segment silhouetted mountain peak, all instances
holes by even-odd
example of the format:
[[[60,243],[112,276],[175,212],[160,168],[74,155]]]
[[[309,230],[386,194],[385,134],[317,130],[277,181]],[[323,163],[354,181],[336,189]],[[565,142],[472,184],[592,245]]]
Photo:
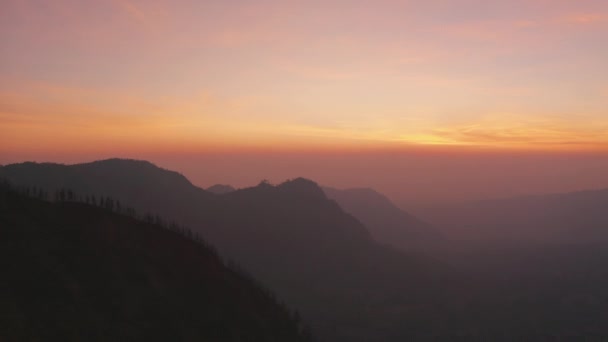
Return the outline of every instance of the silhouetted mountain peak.
[[[206,190],[212,193],[222,195],[220,194],[225,194],[230,193],[235,191],[237,190],[233,187],[229,185],[219,184],[217,184],[207,188]]]
[[[260,182],[256,187],[259,188],[274,188],[274,186],[267,180],[265,179],[261,181]]]
[[[275,198],[283,198],[302,199],[320,201],[324,201],[328,199],[319,185],[313,181],[301,177],[297,178],[288,180],[278,185],[274,185],[267,180],[262,180],[257,186],[236,191],[235,193],[242,194],[250,193],[265,194],[265,196],[271,196],[282,195]]]
[[[95,165],[110,165],[114,167],[136,167],[154,169],[161,169],[157,165],[145,160],[132,159],[124,158],[109,158],[111,159],[100,160],[88,163],[86,164]]]
[[[120,172],[126,172],[130,173],[135,172],[140,176],[147,175],[161,175],[164,177],[170,177],[175,181],[184,182],[191,186],[190,181],[180,173],[162,168],[148,161],[143,160],[114,158],[112,159],[107,159],[79,165],[80,166],[86,168],[92,168],[101,169],[105,171]]]
[[[144,180],[155,183],[159,182],[169,186],[191,187],[192,183],[184,176],[177,172],[162,168],[148,161],[131,159],[121,159],[116,158],[92,162],[92,163],[76,165],[78,167],[102,171],[107,175],[132,178],[132,181],[140,182]]]
[[[64,187],[77,190],[83,193],[110,196],[120,194],[121,200],[130,203],[137,203],[143,201],[147,210],[157,211],[162,207],[160,203],[171,198],[176,201],[183,196],[212,196],[201,189],[196,187],[184,176],[177,172],[161,168],[147,161],[128,159],[108,159],[82,164],[69,165],[48,163],[26,163],[6,165],[0,170],[0,174],[18,184],[33,184],[51,191]]]
[[[302,177],[300,177],[287,181],[277,186],[279,190],[296,194],[305,196],[310,198],[321,199],[327,199],[327,198],[321,187],[313,181]]]

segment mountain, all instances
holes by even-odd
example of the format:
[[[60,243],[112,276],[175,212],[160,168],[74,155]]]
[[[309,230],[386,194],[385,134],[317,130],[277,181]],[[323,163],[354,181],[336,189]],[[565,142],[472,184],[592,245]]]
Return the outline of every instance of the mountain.
[[[548,242],[557,243],[584,243],[602,241],[608,241],[608,189],[568,193],[479,201],[435,208],[426,211],[425,216],[435,224],[457,237],[475,240],[506,240]]]
[[[37,186],[52,193],[55,189],[68,188],[84,196],[108,196],[121,201],[122,205],[135,207],[140,214],[149,212],[191,227],[218,248],[222,256],[236,261],[303,314],[312,323],[313,329],[328,341],[364,341],[366,337],[390,334],[391,329],[402,329],[402,322],[395,320],[389,324],[380,318],[386,315],[384,306],[389,300],[397,306],[423,301],[441,281],[445,266],[429,258],[401,252],[376,243],[363,224],[347,213],[334,201],[329,199],[317,184],[309,180],[297,178],[275,186],[265,182],[253,187],[242,189],[222,195],[217,195],[194,186],[182,175],[142,161],[112,159],[85,164],[69,165],[27,163],[8,165],[0,168],[0,175],[19,185]],[[363,322],[355,317],[363,304],[368,315],[374,315],[376,319]],[[423,319],[414,317],[413,322]]]
[[[223,194],[230,193],[236,191],[236,189],[229,185],[217,184],[205,189],[209,192],[216,194]]]
[[[23,196],[3,184],[0,188],[0,264],[3,280],[0,284],[0,329],[3,341],[32,341],[36,340],[89,341],[307,341],[296,317],[248,275],[226,266],[212,249],[175,231],[83,203],[69,202],[51,203]]]
[[[117,159],[106,160],[68,166],[60,164],[48,163],[35,163],[29,162],[18,164],[6,165],[0,168],[0,174],[15,184],[24,184],[54,190],[63,187],[72,189],[82,194],[92,194],[100,196],[114,196],[126,203],[137,204],[138,208],[154,212],[160,212],[169,202],[178,208],[193,201],[212,201],[214,195],[192,185],[190,181],[180,174],[176,172],[160,168],[146,161]]]
[[[608,243],[600,239],[588,244],[506,244],[504,239],[455,246],[443,255],[449,266],[413,251],[400,250],[375,242],[365,225],[346,212],[313,181],[299,178],[276,185],[265,182],[220,196],[193,186],[185,177],[146,162],[126,160],[109,160],[79,165],[63,165],[26,163],[0,167],[0,177],[9,178],[26,192],[39,193],[41,185],[53,196],[54,190],[62,187],[71,188],[76,194],[67,191],[67,198],[99,198],[120,200],[121,208],[133,206],[149,221],[174,220],[189,226],[217,248],[223,258],[234,260],[291,307],[298,309],[321,341],[341,342],[400,341],[500,341],[605,340],[607,335],[608,299]],[[121,285],[104,286],[104,291],[118,291],[124,282],[158,278],[144,265],[153,263],[169,274],[190,267],[191,254],[182,245],[159,258],[138,252],[147,244],[138,233],[130,238],[131,229],[112,228],[114,219],[104,217],[93,237],[71,235],[66,238],[70,252],[91,267],[81,265],[76,269],[101,274],[94,284],[117,273]],[[5,215],[19,215],[10,221],[0,218],[0,260],[3,271],[15,264],[17,270],[9,270],[8,279],[26,277],[37,263],[56,272],[71,268],[55,266],[65,254],[51,249],[62,245],[53,241],[39,248],[38,236],[79,227],[72,222],[96,222],[97,208],[78,216],[80,221],[60,220],[57,224],[36,228],[36,234],[23,234],[15,244],[2,230],[6,222],[26,228],[48,218],[29,207],[20,212],[10,206]],[[55,314],[61,321],[42,321],[39,329],[69,329],[73,310],[61,307],[34,311],[43,316],[26,316],[22,304],[3,281],[0,286],[2,316],[0,330],[16,333],[33,330],[25,322],[34,322]],[[146,309],[154,318],[139,318],[136,304],[116,309],[119,322],[107,322],[104,313],[98,321],[112,336],[139,326],[139,322],[153,320],[160,326],[166,317]],[[595,215],[603,215],[603,195],[578,194],[567,201],[558,198],[563,214],[573,211],[596,222]],[[192,326],[178,321],[197,317],[196,312],[185,315],[179,309],[184,301],[177,292],[189,292],[189,279],[178,282],[179,290],[170,292],[165,304],[170,308],[166,319],[174,330]],[[27,306],[55,296],[46,296],[46,289],[65,283],[71,292],[83,288],[70,277],[62,277],[20,282],[29,293],[39,292]],[[94,260],[108,254],[121,258],[126,254],[136,258],[136,267],[115,262],[108,266]],[[127,295],[154,307],[158,301],[134,290]],[[45,204],[62,211],[82,203]],[[128,242],[112,244],[109,253],[94,244],[116,241]],[[172,240],[163,235],[154,240],[159,247]],[[162,291],[169,286],[152,280],[153,288]],[[580,217],[572,223],[570,231],[580,231]],[[102,304],[113,305],[108,295],[101,294]],[[119,216],[125,222],[140,222],[132,218]],[[70,303],[71,297],[59,297],[61,303]],[[26,255],[40,252],[41,258],[31,258]],[[83,339],[77,328],[73,339]],[[77,319],[84,319],[92,314],[84,312]],[[146,212],[163,215],[157,220]],[[127,248],[140,248],[129,255]],[[54,212],[48,220],[59,220]],[[13,260],[23,258],[26,266]],[[93,298],[86,297],[87,303],[96,303]],[[66,195],[65,191],[57,193],[59,199]],[[164,331],[157,334],[165,341]],[[54,339],[44,335],[39,340]]]
[[[430,225],[409,214],[395,205],[385,196],[370,188],[357,188],[341,190],[324,186],[323,190],[327,197],[334,200],[346,211],[363,223],[369,230],[372,236],[379,242],[406,249],[417,248],[435,244],[443,240],[441,234]]]

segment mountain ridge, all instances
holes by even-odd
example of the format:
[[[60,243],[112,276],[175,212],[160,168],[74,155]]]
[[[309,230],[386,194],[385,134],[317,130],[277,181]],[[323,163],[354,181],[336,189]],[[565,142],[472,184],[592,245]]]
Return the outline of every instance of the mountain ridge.
[[[219,195],[228,193],[236,191],[236,188],[233,187],[229,185],[223,184],[216,184],[204,189],[207,191]]]
[[[438,231],[429,224],[421,220],[398,207],[386,196],[370,188],[361,188],[339,189],[328,187],[322,187],[328,197],[334,200],[345,210],[358,219],[365,225],[376,240],[382,243],[405,249],[423,249],[431,247],[443,242],[444,238]]]
[[[6,341],[31,340],[103,341],[112,340],[207,340],[233,342],[246,340],[265,341],[309,341],[292,312],[279,304],[273,296],[247,276],[225,266],[217,254],[206,246],[173,231],[98,207],[76,202],[48,202],[18,194],[5,185],[0,184],[0,261],[5,279],[0,286],[2,299],[0,328]]]
[[[82,165],[54,166],[54,174],[48,175],[49,166],[30,164],[26,167],[6,166],[0,169],[0,175],[20,185],[43,186],[49,189],[70,188],[81,194],[96,193],[115,198],[143,213],[150,212],[193,228],[216,247],[222,256],[236,261],[300,312],[311,323],[314,332],[331,341],[354,341],[358,340],[348,331],[361,330],[360,336],[365,336],[371,327],[363,327],[347,318],[363,300],[373,307],[378,306],[382,298],[400,298],[404,301],[421,300],[439,280],[447,266],[427,257],[399,252],[375,242],[364,225],[345,211],[334,201],[329,199],[315,182],[301,178],[290,180],[275,186],[266,182],[222,195],[217,195],[175,178],[176,173],[166,173],[161,168],[130,167],[133,162],[121,160]]]

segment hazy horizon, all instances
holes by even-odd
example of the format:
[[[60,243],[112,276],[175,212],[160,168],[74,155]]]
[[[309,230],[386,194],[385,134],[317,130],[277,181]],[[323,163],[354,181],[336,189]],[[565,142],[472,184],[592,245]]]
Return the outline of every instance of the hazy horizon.
[[[23,159],[17,157],[0,159],[0,165],[30,161],[75,164],[116,157],[147,160],[161,167],[182,173],[194,184],[204,188],[217,184],[226,184],[241,188],[256,185],[264,178],[275,184],[297,177],[308,178],[324,186],[340,188],[371,188],[386,195],[402,208],[410,210],[456,202],[592,190],[608,188],[608,155],[592,154],[491,153],[481,151],[456,154],[451,153],[378,153],[261,153],[235,154],[221,153],[189,156],[181,155],[101,155],[97,157],[57,156],[53,158],[32,157]]]
[[[570,191],[608,187],[608,68],[604,65],[608,57],[608,2],[596,0],[572,1],[439,1],[314,1],[302,2],[269,0],[224,2],[183,0],[178,2],[125,0],[78,2],[66,0],[42,2],[8,0],[0,5],[0,39],[3,43],[0,67],[0,164],[28,160],[77,163],[112,157],[145,159],[179,171],[201,187],[224,182],[239,187],[256,184],[261,178],[277,182],[300,175],[334,187],[371,187],[389,196],[402,206]]]
[[[608,0],[1,0],[0,7],[0,268],[7,275],[0,284],[0,335],[10,341],[35,340],[95,341],[144,340],[184,341],[385,342],[455,340],[488,341],[608,340]],[[20,164],[28,161],[69,165]]]

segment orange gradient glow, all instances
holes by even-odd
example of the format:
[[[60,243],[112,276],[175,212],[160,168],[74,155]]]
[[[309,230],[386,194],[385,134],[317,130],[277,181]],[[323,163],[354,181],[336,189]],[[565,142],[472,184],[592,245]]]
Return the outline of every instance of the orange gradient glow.
[[[345,150],[402,149],[437,146],[465,148],[536,150],[608,150],[608,103],[606,89],[608,50],[604,41],[608,31],[608,4],[604,1],[472,1],[359,1],[351,3],[336,1],[289,2],[270,0],[256,2],[99,0],[84,3],[66,0],[49,1],[7,0],[0,5],[0,27],[2,47],[0,93],[0,151],[121,151],[302,150]]]
[[[0,3],[0,164],[30,159],[76,162],[113,156],[169,160],[168,168],[190,159],[215,160],[216,156],[256,155],[268,162],[267,169],[281,168],[275,178],[290,177],[305,167],[288,156],[297,155],[319,167],[329,158],[352,155],[372,163],[378,155],[428,155],[428,164],[437,166],[434,158],[446,158],[461,176],[451,178],[455,184],[468,179],[467,166],[456,159],[475,155],[471,162],[514,153],[520,156],[591,156],[577,170],[592,170],[590,159],[604,160],[608,152],[608,72],[608,2],[603,0],[485,0],[276,1],[114,0],[72,1],[5,0]],[[380,174],[394,183],[378,184],[381,190],[395,188],[400,180],[379,170],[352,182],[362,186],[365,180]],[[322,172],[309,172],[315,178],[339,183],[342,178],[326,176],[343,166],[336,165]],[[608,180],[594,173],[587,185],[596,185]],[[211,180],[228,173],[218,169],[216,174],[205,173]],[[379,157],[387,170],[395,159]],[[252,181],[234,176],[235,185]],[[285,167],[286,160],[301,166],[293,169]],[[195,181],[208,182],[190,170]],[[445,185],[445,191],[466,191]],[[563,177],[580,177],[571,171]]]

